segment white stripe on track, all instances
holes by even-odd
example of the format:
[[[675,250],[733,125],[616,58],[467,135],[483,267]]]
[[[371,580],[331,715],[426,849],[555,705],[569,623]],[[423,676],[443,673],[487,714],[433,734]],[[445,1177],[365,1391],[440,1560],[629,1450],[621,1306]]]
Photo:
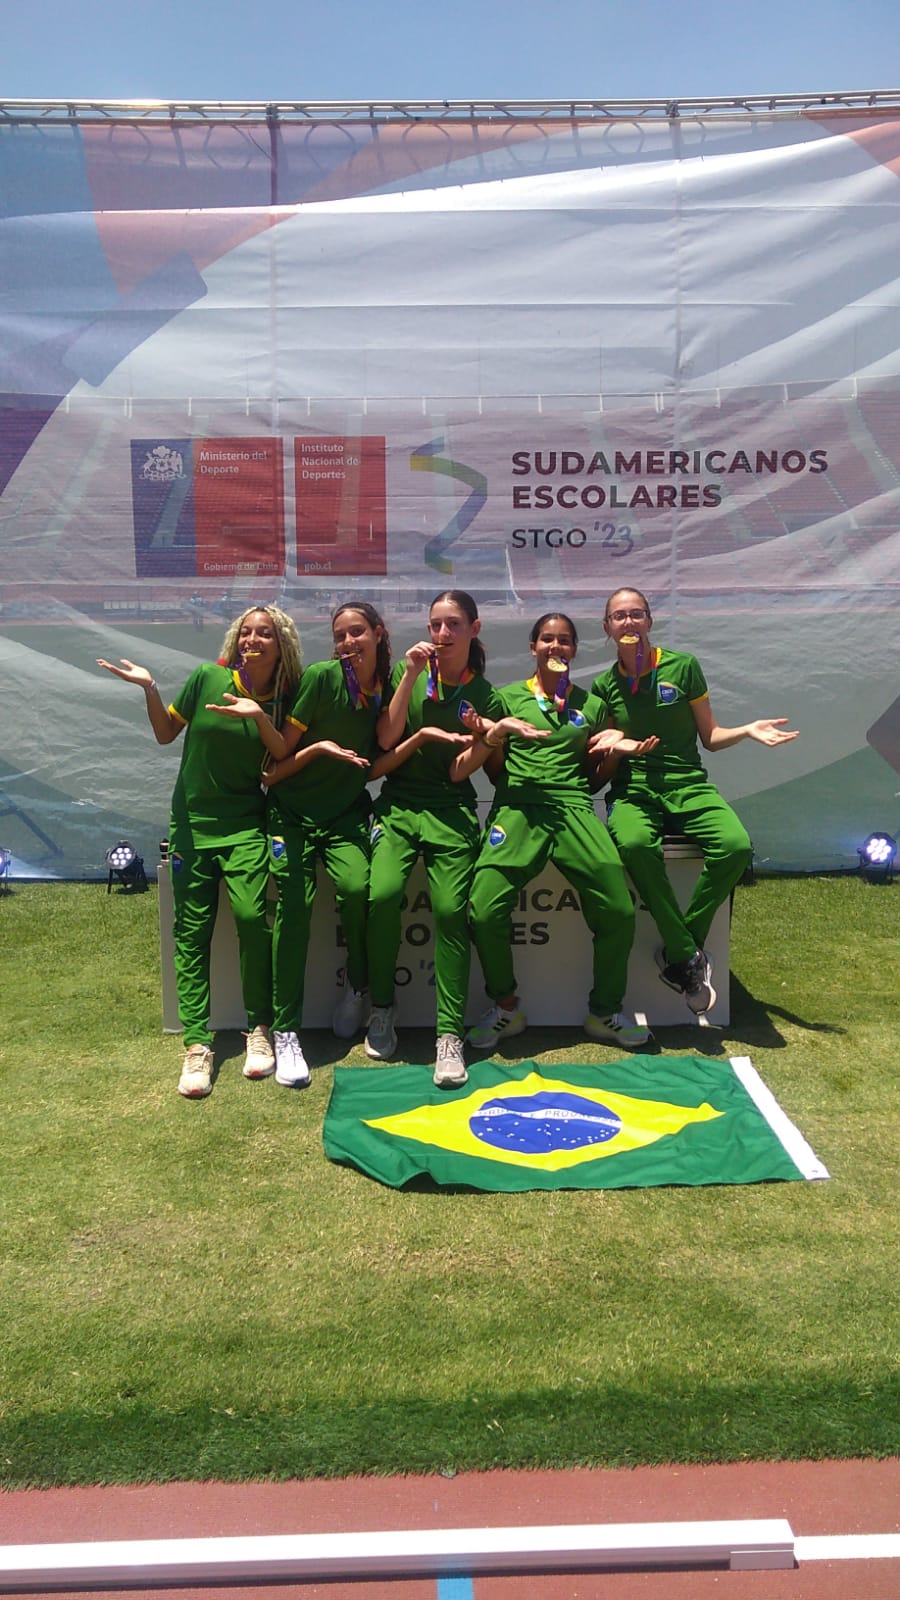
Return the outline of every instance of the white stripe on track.
[[[808,1561],[823,1560],[845,1560],[900,1559],[900,1533],[883,1534],[830,1535],[816,1536],[795,1536],[794,1543],[795,1558],[801,1564]]]

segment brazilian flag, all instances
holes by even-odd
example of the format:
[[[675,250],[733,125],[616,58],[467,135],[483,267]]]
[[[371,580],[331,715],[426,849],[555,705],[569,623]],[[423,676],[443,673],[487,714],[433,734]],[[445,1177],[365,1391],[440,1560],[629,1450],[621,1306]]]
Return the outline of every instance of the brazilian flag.
[[[433,1086],[430,1067],[372,1068],[337,1067],[323,1131],[325,1154],[333,1161],[351,1164],[383,1183],[397,1188],[425,1174],[438,1184],[499,1191],[739,1183],[828,1177],[827,1171],[779,1106],[747,1058],[719,1061],[698,1057],[635,1056],[611,1064],[538,1066],[533,1060],[515,1065],[486,1061],[472,1067],[468,1084],[451,1091]]]

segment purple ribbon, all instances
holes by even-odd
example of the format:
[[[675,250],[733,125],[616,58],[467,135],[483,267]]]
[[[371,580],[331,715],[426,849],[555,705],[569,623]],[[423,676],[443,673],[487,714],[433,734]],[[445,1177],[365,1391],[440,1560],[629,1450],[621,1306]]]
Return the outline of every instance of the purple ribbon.
[[[256,654],[256,652],[250,652],[244,649],[240,654],[237,666],[237,673],[239,681],[244,691],[245,695],[252,697],[252,688],[246,666],[246,661],[248,654]]]
[[[432,651],[429,657],[428,676],[426,690],[426,698],[431,701],[437,701],[441,699],[438,660],[437,651]]]
[[[367,696],[361,685],[350,655],[341,655],[340,659],[345,681],[354,709],[364,708]],[[372,690],[375,710],[380,712],[382,700],[380,687],[377,683]]]

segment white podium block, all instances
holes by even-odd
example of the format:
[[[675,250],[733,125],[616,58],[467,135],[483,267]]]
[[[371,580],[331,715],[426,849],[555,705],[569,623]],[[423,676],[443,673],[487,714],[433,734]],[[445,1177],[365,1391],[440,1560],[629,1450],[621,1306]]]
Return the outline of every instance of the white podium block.
[[[550,865],[522,891],[511,929],[519,993],[530,1023],[538,1025],[580,1026],[587,1012],[592,970],[592,945],[574,888]],[[423,864],[418,861],[407,885],[395,979],[399,1026],[435,1026],[434,941],[427,882]],[[304,1028],[329,1028],[345,957],[342,934],[330,880],[320,866],[306,972]],[[649,913],[639,906],[624,1006],[644,1016],[651,1027],[691,1023],[694,1019],[683,998],[661,982],[653,955],[661,939]],[[241,1029],[247,1025],[242,1003],[236,934],[226,891],[222,884],[211,954],[211,1026],[215,1029]],[[172,891],[168,865],[158,867],[159,906],[164,1030],[180,1032],[175,988]],[[703,1020],[719,1025],[729,1022],[730,909],[727,902],[717,912],[706,947],[713,964],[717,1001]],[[687,905],[702,864],[701,852],[684,840],[665,844],[667,867],[679,904]],[[474,1021],[488,1006],[478,956],[473,952],[466,1021]]]

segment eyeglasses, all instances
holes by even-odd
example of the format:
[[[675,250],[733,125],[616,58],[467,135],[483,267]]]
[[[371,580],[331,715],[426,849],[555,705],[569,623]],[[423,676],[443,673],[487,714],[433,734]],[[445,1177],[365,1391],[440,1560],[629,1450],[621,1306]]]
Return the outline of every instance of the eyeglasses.
[[[629,609],[618,609],[609,613],[609,620],[618,623],[629,620],[640,621],[645,620],[649,615],[649,611],[643,607],[637,607]]]

